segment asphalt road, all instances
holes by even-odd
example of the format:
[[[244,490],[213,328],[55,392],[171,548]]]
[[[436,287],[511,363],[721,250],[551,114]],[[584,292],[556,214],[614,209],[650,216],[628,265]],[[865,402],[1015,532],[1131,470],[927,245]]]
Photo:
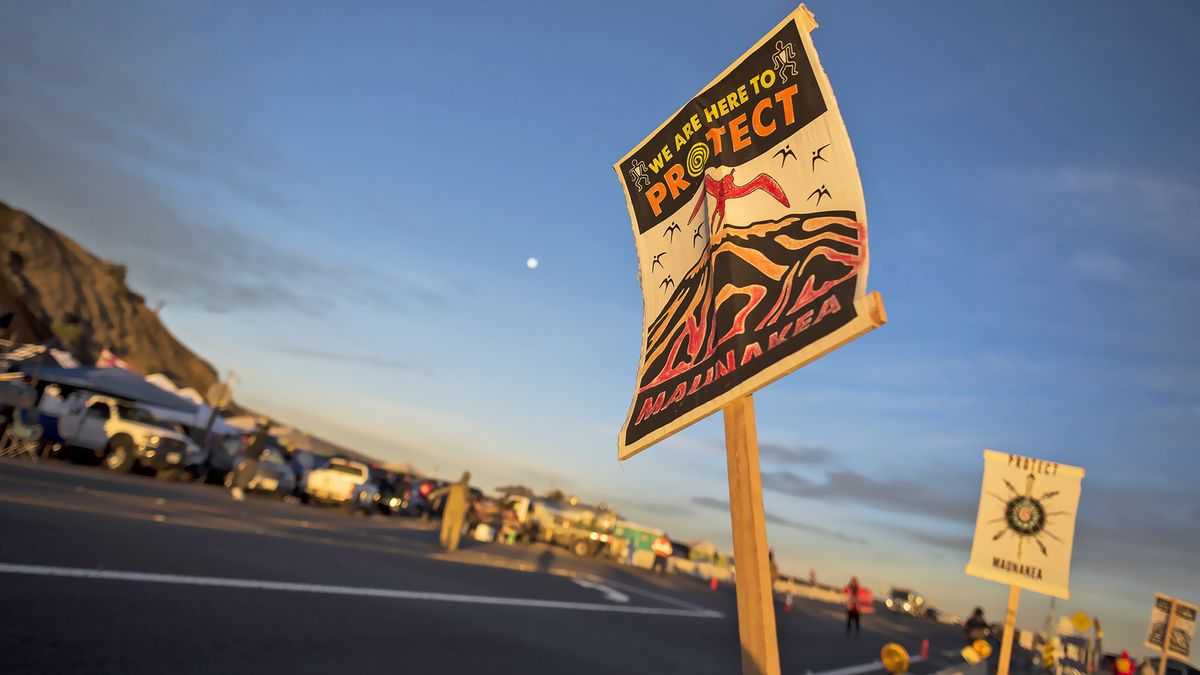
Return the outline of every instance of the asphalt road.
[[[560,549],[465,542],[464,550],[446,555],[437,548],[436,533],[417,520],[349,515],[334,510],[252,497],[239,504],[217,487],[168,483],[62,463],[0,460],[0,672],[238,673],[243,672],[330,673],[711,673],[723,675],[740,672],[734,589],[713,590],[685,576],[659,576],[601,561],[579,559]],[[876,661],[882,645],[897,641],[916,655],[924,638],[931,639],[931,659],[912,668],[921,675],[962,661],[949,655],[963,646],[960,629],[889,613],[865,616],[860,637],[845,637],[842,614],[835,605],[798,600],[793,612],[777,614],[783,675],[826,672]]]

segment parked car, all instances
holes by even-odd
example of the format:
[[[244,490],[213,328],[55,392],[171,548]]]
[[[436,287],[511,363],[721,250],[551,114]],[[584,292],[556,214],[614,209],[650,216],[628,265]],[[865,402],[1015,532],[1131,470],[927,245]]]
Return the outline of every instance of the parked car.
[[[156,419],[149,412],[133,403],[104,395],[76,396],[67,410],[58,420],[59,434],[67,445],[91,451],[111,471],[128,472],[139,466],[153,471],[172,470],[187,470],[198,474],[206,456],[203,450],[186,436],[177,424]]]
[[[261,456],[258,468],[255,474],[246,485],[246,491],[256,491],[268,493],[281,498],[292,495],[296,487],[297,480],[294,472],[282,448],[270,447]],[[238,471],[227,472],[223,482],[227,488],[232,486]],[[238,460],[236,469],[240,470],[246,461],[244,457]]]
[[[527,515],[531,539],[563,547],[582,557],[615,557],[619,545],[623,550],[624,544],[614,532],[618,515],[603,504],[592,506],[545,499],[533,499]]]
[[[370,482],[376,487],[376,495],[373,499],[377,510],[380,514],[390,516],[398,505],[400,500],[395,496],[394,475],[385,469],[372,466],[369,470]]]
[[[207,460],[204,465],[205,482],[213,484],[222,484],[241,458],[246,442],[246,436],[231,436],[212,440]]]
[[[370,469],[363,463],[335,456],[325,467],[313,470],[307,475],[304,488],[304,497],[309,501],[339,504],[350,510],[368,511],[376,508],[379,497],[379,489],[370,478]]]
[[[430,493],[446,485],[446,481],[428,478],[420,478],[410,475],[407,488],[402,496],[400,507],[400,513],[412,517],[419,517],[428,518],[433,517],[434,505],[431,505],[427,497]]]
[[[389,472],[385,479],[386,487],[381,487],[381,508],[387,515],[404,514],[407,501],[407,494],[413,479],[410,474]]]

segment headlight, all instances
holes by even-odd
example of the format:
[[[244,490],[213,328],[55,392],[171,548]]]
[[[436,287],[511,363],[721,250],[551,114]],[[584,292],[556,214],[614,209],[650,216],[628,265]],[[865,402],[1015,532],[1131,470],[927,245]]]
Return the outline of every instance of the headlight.
[[[906,602],[903,605],[903,609],[906,611],[910,611],[911,607],[910,603]]]
[[[888,608],[894,607],[894,603],[892,599],[886,599],[885,603]]]
[[[398,508],[400,504],[400,499],[396,497],[392,497],[389,501],[389,507],[393,509]]]
[[[161,438],[156,435],[151,435],[148,440],[147,445],[151,447],[155,447],[159,445]]]

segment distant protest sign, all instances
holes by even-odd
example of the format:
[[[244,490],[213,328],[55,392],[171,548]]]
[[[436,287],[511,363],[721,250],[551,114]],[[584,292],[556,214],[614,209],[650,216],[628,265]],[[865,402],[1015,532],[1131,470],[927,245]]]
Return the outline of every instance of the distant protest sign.
[[[1197,606],[1157,593],[1144,645],[1161,651],[1167,651],[1169,655],[1186,661],[1190,660],[1191,650],[1191,643],[1194,638],[1197,610]],[[1169,627],[1170,638],[1164,648],[1164,639]]]
[[[803,6],[778,25],[614,166],[622,182],[636,240],[644,305],[641,352],[634,398],[617,443],[622,460],[883,323],[882,303],[865,293],[869,260],[864,199],[854,154],[830,84],[818,61],[809,33],[816,24]]]
[[[1065,599],[1069,597],[1069,574],[1077,510],[1084,472],[1082,468],[988,450],[984,450],[985,463],[980,501],[971,555],[965,572],[970,575]]]

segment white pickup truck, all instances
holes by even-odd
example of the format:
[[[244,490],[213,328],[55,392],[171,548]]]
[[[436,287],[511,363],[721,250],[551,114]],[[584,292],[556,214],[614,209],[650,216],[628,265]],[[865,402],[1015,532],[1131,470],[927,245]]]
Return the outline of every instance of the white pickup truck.
[[[366,465],[360,462],[334,457],[327,466],[310,471],[305,478],[304,493],[308,500],[341,504],[351,510],[357,509],[367,511],[374,507],[380,498],[378,487],[370,480],[370,470]]]
[[[112,471],[129,472],[136,466],[157,470],[185,470],[196,471],[205,459],[203,449],[186,437],[178,425],[158,420],[136,405],[104,395],[92,395],[68,401],[68,412],[59,416],[59,433],[68,445],[90,450]]]

